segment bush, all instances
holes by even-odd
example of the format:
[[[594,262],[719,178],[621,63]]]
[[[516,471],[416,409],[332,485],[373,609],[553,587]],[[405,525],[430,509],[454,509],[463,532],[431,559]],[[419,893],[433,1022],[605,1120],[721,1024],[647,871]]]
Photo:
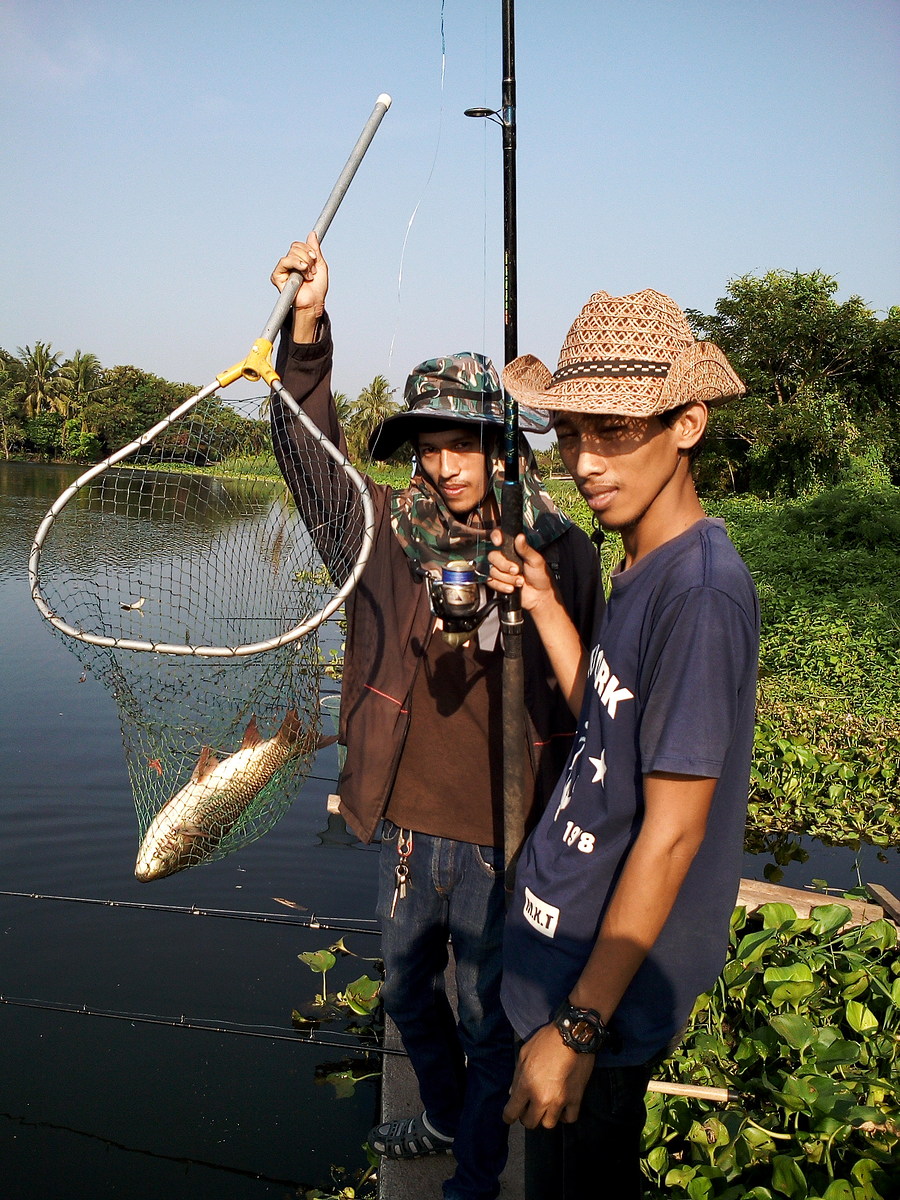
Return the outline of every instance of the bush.
[[[653,1094],[648,1097],[648,1118],[644,1132],[644,1170],[665,1197],[710,1200],[767,1200],[783,1195],[798,1200],[887,1200],[900,1190],[900,1113],[896,1064],[900,1041],[900,961],[896,929],[885,920],[843,931],[850,910],[839,904],[825,904],[803,920],[786,904],[768,904],[751,921],[742,907],[734,911],[728,961],[714,991],[698,999],[685,1037],[663,1070],[666,1079],[681,1083],[729,1087],[736,1094],[723,1111],[699,1100]]]

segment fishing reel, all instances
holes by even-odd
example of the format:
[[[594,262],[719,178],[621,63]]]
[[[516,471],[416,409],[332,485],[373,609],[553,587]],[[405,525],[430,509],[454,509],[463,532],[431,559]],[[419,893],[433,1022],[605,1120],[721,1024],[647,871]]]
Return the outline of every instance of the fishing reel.
[[[463,560],[456,560],[442,567],[440,579],[429,577],[430,598],[432,610],[442,621],[442,636],[444,641],[454,647],[461,646],[471,638],[497,601],[493,596],[482,603],[482,598],[485,590],[479,584],[472,564]]]

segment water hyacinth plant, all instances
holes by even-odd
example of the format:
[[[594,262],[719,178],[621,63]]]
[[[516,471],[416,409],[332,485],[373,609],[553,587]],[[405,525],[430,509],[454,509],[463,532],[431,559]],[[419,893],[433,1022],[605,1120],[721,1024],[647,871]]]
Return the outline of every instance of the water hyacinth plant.
[[[886,920],[847,929],[850,911],[836,902],[814,908],[809,918],[799,918],[787,904],[767,904],[751,919],[741,907],[733,915],[729,959],[715,989],[699,999],[683,1041],[664,1069],[664,1077],[679,1082],[729,1087],[734,1097],[724,1109],[679,1097],[650,1094],[644,1138],[644,1166],[651,1196],[710,1200],[887,1200],[900,1194],[900,954],[896,927]]]

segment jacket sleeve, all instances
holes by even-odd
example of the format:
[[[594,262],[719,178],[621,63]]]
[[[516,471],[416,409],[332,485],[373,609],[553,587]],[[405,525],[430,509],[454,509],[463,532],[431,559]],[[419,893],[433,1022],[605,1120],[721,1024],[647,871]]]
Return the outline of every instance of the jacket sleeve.
[[[345,472],[286,406],[278,393],[274,391],[271,398],[270,419],[275,456],[303,519],[335,586],[341,586],[352,571],[361,537],[363,517],[357,490]],[[331,392],[332,346],[330,322],[326,314],[319,321],[317,341],[308,345],[293,343],[287,323],[283,329],[276,361],[276,369],[286,390],[323,434],[346,455],[346,441],[338,420]]]

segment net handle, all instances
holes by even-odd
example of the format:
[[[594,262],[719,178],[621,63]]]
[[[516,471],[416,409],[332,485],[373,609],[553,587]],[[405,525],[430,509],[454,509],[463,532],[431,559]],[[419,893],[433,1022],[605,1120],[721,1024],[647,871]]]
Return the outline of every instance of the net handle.
[[[62,493],[47,512],[36,533],[29,556],[28,579],[32,599],[42,616],[62,634],[93,645],[180,655],[229,658],[246,656],[270,650],[301,638],[324,622],[342,603],[357,582],[367,562],[374,538],[374,508],[364,479],[337,447],[312,423],[277,377],[267,360],[267,347],[283,324],[303,277],[299,272],[292,272],[250,357],[207,385],[142,435],[83,474]],[[355,566],[348,579],[325,607],[276,639],[234,647],[193,646],[115,638],[87,633],[68,624],[50,608],[40,588],[40,558],[44,542],[55,520],[76,493],[104,471],[141,449],[200,402],[243,375],[249,379],[264,377],[306,429],[346,473],[361,497],[364,521],[362,545]],[[320,239],[324,237],[392,100],[387,93],[380,94],[369,117],[313,228]]]
[[[378,128],[393,99],[388,94],[382,93],[376,100],[373,110],[358,139],[314,226],[319,242],[323,239]],[[301,272],[292,271],[260,336],[263,342],[273,342],[287,315],[303,279]]]

